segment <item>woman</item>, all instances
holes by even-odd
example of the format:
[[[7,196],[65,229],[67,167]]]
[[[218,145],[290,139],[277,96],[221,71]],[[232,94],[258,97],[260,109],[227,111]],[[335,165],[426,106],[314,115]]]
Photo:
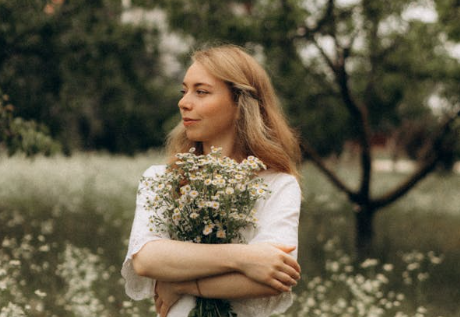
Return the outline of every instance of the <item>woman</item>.
[[[249,244],[227,244],[209,245],[170,240],[167,236],[150,232],[147,226],[148,213],[143,207],[147,198],[142,194],[138,195],[136,213],[131,234],[128,253],[121,272],[126,280],[126,293],[135,300],[154,296],[156,309],[162,317],[186,317],[195,304],[194,296],[231,300],[233,310],[240,317],[267,316],[285,311],[292,303],[290,289],[300,277],[300,267],[296,260],[297,235],[301,193],[297,179],[298,175],[296,167],[300,154],[298,143],[281,112],[274,90],[265,71],[252,57],[236,46],[226,45],[197,51],[183,81],[183,96],[178,104],[183,121],[169,134],[167,149],[172,164],[175,159],[174,153],[185,152],[194,146],[199,154],[208,154],[212,146],[221,147],[224,155],[240,161],[250,155],[256,156],[266,164],[269,170],[259,173],[271,190],[270,198],[256,202],[257,227],[245,229],[242,233]],[[149,178],[163,172],[166,166],[152,166],[143,175]]]

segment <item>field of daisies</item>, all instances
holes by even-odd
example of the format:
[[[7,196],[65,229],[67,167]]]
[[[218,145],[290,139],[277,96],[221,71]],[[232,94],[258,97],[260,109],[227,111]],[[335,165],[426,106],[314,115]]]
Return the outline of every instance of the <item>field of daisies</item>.
[[[63,157],[27,159],[0,157],[0,317],[19,316],[119,317],[155,316],[151,301],[133,302],[125,295],[120,270],[125,254],[133,215],[137,185],[141,175],[150,165],[162,162],[162,157],[155,152],[135,157],[112,156],[101,154],[81,154],[68,158]],[[295,303],[284,316],[301,317],[432,317],[460,317],[460,251],[460,175],[433,174],[403,199],[378,214],[375,225],[376,241],[375,257],[357,263],[353,249],[353,207],[313,167],[305,165],[302,183],[304,197],[300,228],[300,260],[304,277],[295,290]],[[381,172],[376,175],[375,193],[382,191],[404,178],[405,172]],[[352,182],[357,177],[353,166],[342,165],[337,168],[342,176]]]

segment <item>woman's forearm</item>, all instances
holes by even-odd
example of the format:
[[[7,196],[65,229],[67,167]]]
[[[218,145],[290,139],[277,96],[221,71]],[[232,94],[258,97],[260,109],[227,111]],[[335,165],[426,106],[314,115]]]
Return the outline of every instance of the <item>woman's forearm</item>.
[[[133,259],[133,266],[137,274],[159,280],[171,282],[181,282],[219,275],[227,273],[241,273],[253,280],[280,291],[287,291],[300,277],[300,266],[288,253],[296,249],[293,247],[263,243],[250,245],[236,244],[199,244],[169,240],[158,240],[146,244]]]
[[[169,309],[184,295],[191,295],[204,298],[223,299],[231,300],[234,299],[248,299],[253,298],[266,297],[280,294],[281,292],[257,282],[240,273],[230,273],[196,280],[180,282],[168,282],[160,280],[156,282],[155,289],[156,296],[154,296],[156,310],[163,316],[167,316]],[[290,291],[289,287],[286,291]]]
[[[196,244],[192,243],[170,240],[160,240],[147,243],[133,258],[133,266],[137,274],[155,279],[166,281],[180,281],[193,280],[199,278],[231,272],[237,270],[236,267],[235,259],[241,251],[241,245]]]
[[[187,283],[183,292],[184,293],[205,298],[228,299],[240,299],[272,296],[280,294],[281,292],[263,284],[257,282],[239,273],[230,273],[201,279],[194,282],[199,286]]]

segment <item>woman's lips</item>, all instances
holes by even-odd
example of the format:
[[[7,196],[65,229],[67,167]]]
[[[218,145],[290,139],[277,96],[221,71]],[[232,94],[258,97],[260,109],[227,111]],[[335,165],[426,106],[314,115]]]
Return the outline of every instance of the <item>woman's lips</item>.
[[[198,122],[200,120],[188,118],[183,118],[183,122],[184,126],[189,126],[194,124]]]

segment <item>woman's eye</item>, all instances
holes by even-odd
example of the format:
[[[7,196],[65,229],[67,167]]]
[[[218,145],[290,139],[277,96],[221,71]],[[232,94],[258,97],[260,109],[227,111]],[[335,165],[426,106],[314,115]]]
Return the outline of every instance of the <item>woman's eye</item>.
[[[208,94],[208,92],[203,90],[197,90],[197,94],[199,95]]]
[[[186,92],[184,89],[181,89],[180,92],[183,96]]]

